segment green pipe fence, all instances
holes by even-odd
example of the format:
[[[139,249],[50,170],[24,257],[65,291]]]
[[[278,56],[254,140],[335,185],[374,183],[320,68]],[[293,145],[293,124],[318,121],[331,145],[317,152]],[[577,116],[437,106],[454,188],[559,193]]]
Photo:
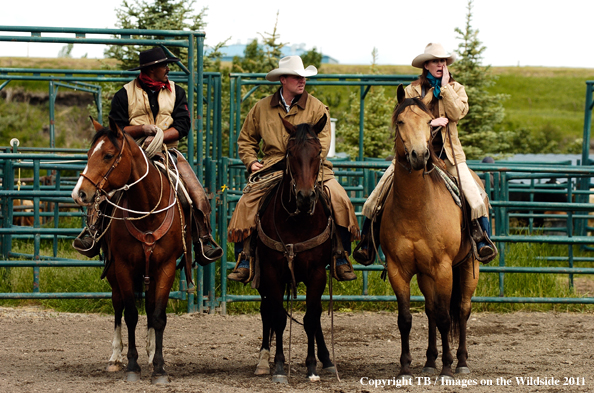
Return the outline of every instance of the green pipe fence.
[[[485,164],[469,161],[469,166],[485,180],[486,190],[491,200],[491,215],[495,228],[493,239],[499,248],[499,265],[496,261],[480,267],[483,273],[498,274],[500,290],[499,296],[488,297],[478,296],[473,297],[473,302],[498,303],[561,303],[594,304],[594,297],[563,298],[506,296],[504,286],[505,274],[522,273],[557,274],[567,275],[572,287],[574,274],[594,274],[594,268],[576,267],[574,263],[590,263],[594,261],[593,257],[574,257],[573,245],[591,245],[594,241],[586,231],[594,229],[587,226],[587,221],[594,208],[588,201],[594,169],[588,166],[590,162],[586,152],[581,165],[575,166],[568,160],[551,163],[501,162],[494,164]],[[235,146],[242,121],[242,114],[251,108],[241,108],[241,104],[261,86],[275,84],[264,80],[264,74],[231,74],[229,157],[221,157],[220,184],[223,188],[221,212],[218,223],[220,228],[226,227],[245,182],[245,168],[239,159]],[[332,160],[337,178],[351,196],[351,200],[359,215],[362,206],[389,162],[361,157],[361,152],[356,161],[344,160]],[[567,255],[541,258],[548,262],[565,262],[567,267],[527,267],[505,266],[506,245],[520,242],[567,245]],[[371,86],[407,84],[417,76],[382,76],[376,79],[374,75],[319,75],[308,79],[308,85],[360,86],[360,142],[363,138],[364,99]],[[335,301],[396,301],[396,296],[368,296],[369,273],[376,274],[384,269],[382,265],[363,266],[355,265],[355,270],[362,271],[363,290],[360,296],[333,295]],[[221,265],[221,309],[225,311],[225,303],[243,301],[259,301],[259,296],[228,293],[226,279],[227,270],[234,267],[235,261],[226,261],[226,249]],[[589,136],[592,107],[592,88],[594,82],[587,82],[588,93],[584,134]],[[535,221],[539,219],[550,220],[560,220],[566,224],[562,227],[549,228],[535,227]],[[548,195],[565,196],[565,202],[535,202],[535,195]],[[528,227],[510,227],[510,219],[527,219]],[[528,202],[510,201],[510,194],[527,194]],[[565,180],[565,184],[546,184],[550,178]],[[411,301],[424,301],[421,296],[412,296]],[[548,233],[565,232],[559,235],[545,235]],[[304,300],[305,296],[299,296],[297,300]],[[226,238],[224,229],[219,232]],[[330,300],[326,295],[322,300]]]
[[[33,293],[20,294],[0,294],[0,298],[81,298],[110,297],[110,293],[42,293],[39,289],[39,268],[45,266],[102,266],[100,261],[69,260],[57,257],[57,239],[71,238],[79,233],[81,228],[58,228],[60,218],[85,216],[80,212],[76,213],[59,211],[58,204],[71,201],[70,194],[80,171],[86,164],[86,155],[65,157],[61,153],[72,154],[73,150],[55,148],[55,132],[50,132],[49,148],[40,149],[22,148],[18,154],[16,145],[2,149],[5,153],[0,155],[2,186],[0,197],[2,227],[0,233],[2,258],[0,266],[6,267],[25,266],[34,268]],[[220,135],[221,87],[220,74],[203,72],[204,32],[130,29],[100,29],[12,26],[0,26],[0,41],[13,42],[34,42],[76,44],[132,45],[142,48],[159,45],[170,55],[169,47],[180,48],[187,52],[188,60],[187,66],[178,61],[181,70],[169,74],[170,80],[188,86],[188,107],[193,108],[190,112],[192,129],[187,138],[187,157],[212,199],[211,206],[216,207],[215,191],[216,179],[212,154],[220,156],[221,144],[219,139],[213,139],[211,135]],[[48,81],[50,86],[50,131],[54,125],[55,98],[59,87],[65,87],[92,93],[101,118],[101,83],[110,82],[126,83],[138,75],[138,71],[51,69],[0,68],[0,91],[11,81]],[[179,290],[171,292],[171,298],[188,300],[188,312],[208,310],[214,312],[212,305],[215,294],[215,269],[198,267],[194,270],[197,295],[186,293],[185,282],[181,276]],[[25,238],[34,240],[34,255],[18,255],[10,250],[14,238]],[[33,200],[33,212],[13,212],[12,203],[14,199]],[[32,184],[15,189],[15,180],[20,169],[33,173]],[[52,239],[54,244],[52,257],[40,255],[40,243],[41,239]],[[30,227],[14,227],[12,221],[14,216],[33,217],[34,225]],[[52,212],[40,211],[40,205],[46,202],[56,206]],[[43,221],[53,219],[54,227],[43,227]],[[50,178],[52,183],[47,186],[41,181]],[[46,176],[41,175],[41,170],[49,172]],[[216,212],[210,217],[214,224]],[[27,259],[20,261],[13,258]]]

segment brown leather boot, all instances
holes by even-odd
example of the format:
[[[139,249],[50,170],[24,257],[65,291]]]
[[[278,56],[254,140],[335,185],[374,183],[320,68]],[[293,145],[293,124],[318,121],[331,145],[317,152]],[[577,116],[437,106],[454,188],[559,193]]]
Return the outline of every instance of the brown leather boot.
[[[353,257],[359,264],[367,266],[372,264],[375,260],[376,255],[374,247],[370,235],[363,235],[362,239],[356,247],[353,253]]]
[[[343,264],[336,267],[336,277],[337,275],[339,281],[351,281],[356,279],[357,277],[348,263],[344,264]]]
[[[249,272],[250,274],[249,268],[247,268],[239,267],[227,276],[228,279],[233,281],[242,282],[246,282],[246,281],[249,277]]]
[[[214,240],[210,235],[199,237],[198,241],[194,243],[195,261],[202,266],[205,266],[221,258],[223,254],[223,250]]]
[[[101,248],[100,243],[95,241],[91,236],[89,230],[85,227],[82,231],[73,241],[72,246],[81,254],[90,258],[94,258],[95,256],[99,255]]]

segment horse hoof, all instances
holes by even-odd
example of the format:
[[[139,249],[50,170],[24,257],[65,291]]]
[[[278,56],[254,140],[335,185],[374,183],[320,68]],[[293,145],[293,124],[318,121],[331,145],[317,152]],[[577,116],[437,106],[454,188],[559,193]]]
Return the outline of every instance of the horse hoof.
[[[312,382],[318,382],[320,381],[320,377],[317,375],[313,374],[313,375],[308,376],[309,381]]]
[[[422,373],[426,374],[431,375],[435,374],[437,372],[436,368],[430,367],[424,367],[422,371]]]
[[[408,382],[412,382],[413,378],[413,376],[411,375],[402,375],[398,376],[397,380],[402,381],[404,383]]]
[[[456,374],[470,374],[470,369],[467,367],[457,367],[455,371]]]
[[[138,382],[140,379],[140,372],[127,372],[125,376],[125,381],[128,382]]]
[[[321,370],[327,373],[334,374],[336,374],[336,368],[335,366],[331,366],[329,367],[324,368]]]
[[[121,371],[123,367],[122,363],[118,362],[109,362],[106,368],[106,371],[109,372],[117,372]]]
[[[270,368],[268,367],[257,367],[254,374],[257,375],[269,375],[270,373]]]
[[[153,376],[151,381],[153,385],[165,385],[170,383],[170,379],[169,379],[168,375],[159,375],[157,376]]]
[[[437,378],[436,382],[438,382],[442,385],[444,385],[448,383],[446,382],[454,381],[454,378],[448,375],[441,375]]]
[[[272,382],[277,383],[281,383],[286,384],[288,383],[288,379],[286,375],[282,375],[278,374],[272,376]]]

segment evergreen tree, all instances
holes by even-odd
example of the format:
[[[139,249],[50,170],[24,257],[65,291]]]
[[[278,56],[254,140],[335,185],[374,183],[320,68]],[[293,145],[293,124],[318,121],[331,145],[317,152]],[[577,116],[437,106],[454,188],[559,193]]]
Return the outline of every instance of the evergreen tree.
[[[121,8],[116,9],[117,20],[116,27],[123,29],[177,30],[196,31],[204,30],[206,26],[205,20],[207,8],[203,8],[198,14],[193,13],[195,0],[134,0],[134,2],[123,0]],[[129,69],[138,66],[139,52],[152,48],[152,46],[112,45],[105,50],[105,57],[120,60],[120,69]],[[183,60],[187,59],[187,48],[171,47],[169,50],[177,57]],[[211,66],[205,58],[205,68]],[[153,39],[165,39],[161,36],[154,36]]]
[[[394,97],[387,97],[385,88],[381,86],[373,86],[369,91],[365,99],[364,133],[363,138],[364,157],[385,158],[392,154],[393,146],[393,135],[390,122],[395,103]],[[337,151],[347,153],[351,159],[357,159],[359,152],[359,118],[360,110],[359,95],[358,91],[350,93],[348,103],[348,110],[342,115],[341,120],[337,125]],[[377,52],[375,47],[372,52],[372,64],[370,70],[370,74],[379,74],[376,64]]]
[[[468,159],[480,159],[489,154],[497,154],[511,149],[510,140],[513,133],[496,130],[495,126],[504,119],[504,110],[502,102],[508,96],[503,94],[488,94],[488,89],[496,82],[497,78],[491,71],[490,66],[482,66],[482,55],[486,48],[478,38],[478,30],[473,29],[471,25],[473,0],[469,0],[467,8],[466,26],[464,31],[458,28],[455,30],[462,41],[458,47],[459,60],[452,65],[452,70],[456,80],[464,86],[469,99],[469,113],[458,123],[459,136]]]

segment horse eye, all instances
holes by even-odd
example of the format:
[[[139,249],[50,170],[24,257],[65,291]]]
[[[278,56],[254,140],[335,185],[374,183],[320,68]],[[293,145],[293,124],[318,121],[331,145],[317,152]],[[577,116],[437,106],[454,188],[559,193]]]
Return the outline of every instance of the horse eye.
[[[105,154],[104,159],[105,160],[107,161],[112,159],[115,156],[111,154]]]

